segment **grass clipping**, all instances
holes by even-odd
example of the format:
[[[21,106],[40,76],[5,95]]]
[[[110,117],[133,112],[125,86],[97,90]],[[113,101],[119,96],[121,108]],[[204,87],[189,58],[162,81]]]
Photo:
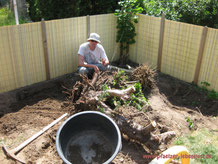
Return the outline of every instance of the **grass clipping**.
[[[139,81],[141,84],[143,88],[143,90],[149,90],[153,88],[154,86],[154,77],[156,74],[156,72],[148,67],[147,65],[142,65],[133,70],[133,72],[131,74],[131,79],[136,80],[134,81]]]

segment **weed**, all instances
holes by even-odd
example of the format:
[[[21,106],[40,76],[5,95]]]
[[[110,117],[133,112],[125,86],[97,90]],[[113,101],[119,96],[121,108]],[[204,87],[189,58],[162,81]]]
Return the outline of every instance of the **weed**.
[[[124,100],[119,98],[115,96],[114,97],[110,97],[108,93],[105,92],[105,93],[100,96],[99,95],[99,100],[105,100],[108,105],[113,108],[118,108],[123,105],[129,106],[133,106],[139,110],[142,110],[143,105],[148,104],[147,100],[142,92],[142,88],[140,83],[138,82],[139,83],[135,83],[134,86],[136,90],[135,92],[130,95],[130,99],[125,101]],[[104,86],[103,85],[103,90],[106,90],[110,87]],[[122,88],[125,89],[127,88]]]
[[[201,86],[199,87],[199,91],[204,93],[208,95],[206,96],[211,99],[218,99],[218,92],[216,92],[213,88],[212,90],[208,90],[208,88],[210,85],[210,83],[203,81],[205,82],[201,82]]]
[[[122,100],[117,100],[116,99],[113,101],[114,105],[116,108],[119,108],[123,104],[123,101]],[[115,97],[116,98],[116,97]]]
[[[134,84],[135,90],[135,92],[131,94],[130,95],[130,99],[125,101],[124,100],[117,97],[111,97],[110,98],[109,93],[106,92],[98,97],[100,101],[103,101],[112,108],[118,108],[123,105],[129,106],[133,106],[139,110],[142,110],[142,107],[146,104],[148,104],[147,100],[144,96],[142,89],[141,83],[138,82]],[[125,85],[123,85],[128,79],[128,78],[123,70],[121,70],[113,75],[112,87],[122,89],[126,89]],[[101,89],[104,91],[111,89],[107,84],[104,84]]]
[[[102,101],[106,100],[107,98],[108,96],[109,98],[109,93],[105,92],[102,92],[104,93],[99,96],[98,97],[99,100]],[[111,88],[107,86],[109,85],[105,84],[103,85],[102,85],[101,89],[104,91],[108,90]]]
[[[130,105],[135,107],[140,110],[142,110],[142,106],[146,104],[148,104],[146,97],[145,99],[143,92],[142,94],[142,90],[141,83],[138,82],[134,84],[134,86],[136,90],[135,92],[131,94],[131,96],[130,101],[126,102],[129,103],[126,105]]]
[[[100,101],[104,101],[110,96],[108,92],[103,92],[103,94],[99,95],[98,98]]]
[[[216,90],[212,90],[208,92],[208,97],[212,99],[218,99],[218,92],[214,91]]]
[[[194,125],[193,120],[192,120],[188,117],[186,117],[186,121],[190,124],[189,125],[188,127],[192,130],[194,127]]]
[[[200,87],[202,91],[208,92],[207,91],[207,89],[210,85],[210,83],[203,81],[205,82],[201,82],[201,87]]]
[[[122,70],[118,72],[113,75],[113,86],[117,86],[121,81],[125,81],[128,80],[128,76],[126,76],[124,71]]]
[[[101,88],[103,91],[109,90],[110,88],[110,86],[109,88],[107,84],[103,84]]]
[[[116,108],[119,108],[123,103],[124,105],[124,101],[120,99],[119,99],[115,96],[109,99],[109,101],[110,105]]]
[[[101,113],[104,113],[105,111],[105,109],[99,106],[97,106],[97,107]]]
[[[104,108],[100,108],[100,112],[104,113],[105,111],[105,109]]]

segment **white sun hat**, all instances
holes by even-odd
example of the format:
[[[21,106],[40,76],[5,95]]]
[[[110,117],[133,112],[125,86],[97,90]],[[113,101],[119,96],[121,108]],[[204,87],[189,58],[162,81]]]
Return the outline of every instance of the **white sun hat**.
[[[97,43],[101,43],[100,38],[100,36],[96,33],[91,33],[89,38],[87,39],[88,41],[93,40],[99,42]]]

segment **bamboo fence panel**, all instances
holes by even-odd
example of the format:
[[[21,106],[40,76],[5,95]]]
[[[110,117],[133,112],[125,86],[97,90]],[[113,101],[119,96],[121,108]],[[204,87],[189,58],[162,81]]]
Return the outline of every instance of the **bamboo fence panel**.
[[[201,85],[201,82],[207,82],[211,85],[209,88],[209,89],[213,89],[217,91],[218,91],[218,29],[214,29],[210,28],[209,27],[206,39],[205,47],[204,49],[202,62],[200,72],[198,83],[198,85]]]
[[[86,17],[77,17],[79,18],[61,19],[59,20],[47,21],[46,24],[47,39],[49,58],[49,64],[50,68],[51,78],[54,78],[71,72],[76,71],[78,60],[78,50],[81,43],[85,42],[86,38]]]
[[[0,92],[3,92],[18,88],[45,80],[45,71],[42,44],[41,32],[40,23],[34,23],[30,24],[26,24],[17,26],[8,26],[0,28],[0,64]]]
[[[90,33],[94,32],[99,34],[101,43],[103,46],[110,61],[113,60],[113,61],[117,59],[118,55],[119,48],[117,43],[116,42],[116,16],[115,18],[114,14],[101,14],[103,15],[91,16],[90,17]]]
[[[185,81],[188,82],[192,82],[194,78],[195,71],[195,67],[197,63],[199,49],[203,27],[199,26],[191,25],[189,24],[166,20],[165,23],[165,27],[164,38],[162,56],[161,72],[172,76]]]
[[[136,39],[136,43],[137,44],[131,45],[130,54],[130,59],[140,64],[146,63],[152,67],[156,67],[157,66],[158,50],[159,43],[160,25],[160,18],[148,16],[140,14],[138,23],[136,25],[136,34],[137,32]]]
[[[28,85],[43,81],[76,71],[78,59],[78,51],[80,44],[86,42],[89,32],[97,32],[101,37],[101,41],[110,60],[116,60],[119,56],[119,44],[116,43],[116,17],[112,14],[105,14],[99,15],[73,18],[56,20],[12,26],[0,27],[0,93],[8,91]],[[139,22],[136,26],[137,35],[135,44],[130,46],[130,59],[135,62],[141,64],[145,63],[153,67],[160,66],[160,70],[164,73],[185,81],[189,83],[193,81],[199,85],[203,82],[207,82],[211,84],[210,89],[218,90],[218,29],[207,28],[199,26],[176,22],[163,19],[139,14]],[[159,41],[163,38],[163,42]]]

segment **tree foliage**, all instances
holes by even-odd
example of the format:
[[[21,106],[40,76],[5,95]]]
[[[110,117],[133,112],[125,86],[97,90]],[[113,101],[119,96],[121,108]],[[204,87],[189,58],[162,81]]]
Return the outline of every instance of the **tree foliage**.
[[[108,1],[100,0],[26,0],[29,4],[29,14],[32,20],[35,21],[39,21],[43,18],[46,20],[58,19],[65,18],[81,16],[89,15],[102,14],[108,13],[112,13],[116,10],[115,9],[119,8],[118,3],[119,0],[106,0]]]
[[[218,28],[218,4],[217,0],[143,0],[145,1],[141,4],[143,8],[143,13],[154,16],[161,16],[163,12],[164,13],[167,19],[179,21],[193,24],[205,26],[216,28]]]
[[[179,21],[193,24],[211,27],[218,28],[218,4],[217,0],[134,0],[138,6],[143,8],[143,13],[148,15],[157,16],[161,16],[164,12],[167,19]],[[106,0],[108,1],[102,0],[26,0],[29,4],[29,15],[33,21],[39,21],[43,18],[47,20],[66,18],[73,17],[99,14],[114,13],[115,9],[119,9],[122,7],[122,3],[128,0]],[[120,5],[117,3],[120,2]]]

